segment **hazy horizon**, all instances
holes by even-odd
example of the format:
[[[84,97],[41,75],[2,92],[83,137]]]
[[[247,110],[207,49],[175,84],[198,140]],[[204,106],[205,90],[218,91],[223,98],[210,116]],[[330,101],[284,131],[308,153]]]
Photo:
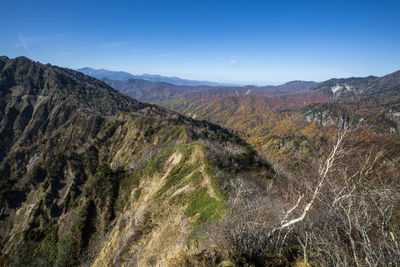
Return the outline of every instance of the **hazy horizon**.
[[[75,69],[86,67],[128,72],[136,75],[147,74],[178,77],[186,79],[235,84],[275,85],[295,80],[322,81],[332,78],[350,77],[381,76],[400,69],[400,54],[397,47],[400,42],[400,3],[396,1],[334,1],[322,3],[318,1],[124,1],[111,4],[100,1],[71,1],[58,3],[49,1],[3,1],[4,13],[0,19],[4,26],[0,39],[1,53],[9,57],[25,56],[38,61]]]

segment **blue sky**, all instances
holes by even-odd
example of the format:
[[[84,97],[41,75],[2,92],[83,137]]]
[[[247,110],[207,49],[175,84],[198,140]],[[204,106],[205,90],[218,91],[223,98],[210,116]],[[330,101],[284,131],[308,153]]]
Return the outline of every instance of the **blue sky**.
[[[89,67],[128,71],[134,74],[148,73],[219,82],[257,84],[276,84],[296,79],[320,81],[335,77],[383,75],[400,69],[400,1],[367,1],[284,1],[225,0],[147,1],[35,1],[1,0],[0,54],[12,57],[24,55],[38,61],[71,68]]]

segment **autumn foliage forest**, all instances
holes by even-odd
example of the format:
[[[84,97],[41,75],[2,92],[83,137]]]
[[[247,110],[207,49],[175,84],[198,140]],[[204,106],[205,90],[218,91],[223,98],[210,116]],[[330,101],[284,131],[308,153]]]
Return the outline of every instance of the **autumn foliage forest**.
[[[198,119],[204,119],[228,128],[243,138],[268,160],[276,172],[273,185],[266,190],[261,190],[244,179],[237,184],[237,197],[230,202],[232,215],[216,231],[214,243],[218,243],[233,255],[242,258],[244,262],[270,262],[271,266],[295,265],[300,266],[398,266],[400,259],[400,168],[400,140],[397,126],[398,118],[392,114],[398,107],[397,97],[375,99],[371,96],[354,98],[342,98],[308,90],[300,93],[270,96],[248,95],[240,96],[208,97],[206,93],[198,94],[194,93],[160,102],[164,105]]]

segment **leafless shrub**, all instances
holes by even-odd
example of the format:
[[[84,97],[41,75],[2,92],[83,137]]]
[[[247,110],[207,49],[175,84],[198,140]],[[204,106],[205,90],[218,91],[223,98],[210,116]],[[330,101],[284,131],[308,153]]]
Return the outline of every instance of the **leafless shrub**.
[[[230,200],[230,213],[219,227],[219,241],[231,254],[251,259],[267,251],[271,253],[281,253],[284,248],[295,246],[300,248],[304,263],[315,263],[322,266],[400,266],[400,250],[399,246],[400,234],[399,223],[396,218],[400,213],[400,198],[399,173],[395,171],[386,171],[384,165],[379,161],[382,155],[378,149],[373,147],[361,148],[353,145],[356,136],[357,128],[347,126],[340,131],[325,159],[311,163],[307,173],[300,179],[290,180],[285,190],[279,189],[275,192],[261,192],[245,183],[236,184],[234,197]]]
[[[236,190],[236,194],[235,198],[231,200],[231,215],[224,223],[223,232],[223,236],[228,245],[228,248],[233,255],[241,255],[247,258],[251,258],[262,253],[266,246],[268,241],[265,237],[265,234],[268,230],[265,208],[266,198],[250,189],[245,189],[241,183]]]
[[[393,176],[386,179],[376,169],[385,170],[383,165],[377,166],[381,155],[380,151],[373,147],[368,149],[352,146],[356,129],[345,128],[340,134],[332,150],[324,164],[320,164],[317,176],[310,175],[303,180],[303,185],[307,188],[312,189],[307,192],[313,192],[308,203],[304,206],[302,214],[278,227],[278,232],[287,231],[287,225],[294,226],[290,234],[295,235],[303,251],[303,260],[315,262],[322,266],[396,266],[400,264],[399,236],[398,222],[394,222],[394,212],[399,212],[399,172],[384,172],[384,176]],[[286,216],[300,208],[297,204],[287,211]],[[297,197],[300,203],[303,196],[307,197],[305,193]]]

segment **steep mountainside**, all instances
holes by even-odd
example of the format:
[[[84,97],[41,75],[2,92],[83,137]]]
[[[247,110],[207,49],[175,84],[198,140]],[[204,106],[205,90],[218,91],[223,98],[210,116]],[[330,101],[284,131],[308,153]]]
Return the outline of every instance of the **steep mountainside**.
[[[74,266],[79,264],[97,266],[127,265],[132,266],[170,265],[178,255],[188,254],[202,246],[202,241],[207,235],[207,227],[224,217],[226,204],[236,180],[252,181],[262,187],[268,185],[274,175],[269,166],[242,140],[219,127],[203,121],[196,121],[156,106],[141,103],[119,93],[102,82],[71,70],[33,62],[23,57],[12,59],[0,57],[0,199],[1,203],[0,222],[1,252],[0,263],[4,266]]]
[[[313,87],[312,90],[324,92],[326,95],[330,95],[333,100],[341,103],[357,105],[358,109],[366,112],[370,111],[375,112],[380,109],[400,105],[400,71],[399,71],[380,77],[368,76],[370,77],[360,78],[332,79],[319,84],[319,85]]]
[[[328,266],[396,266],[400,259],[399,241],[400,235],[400,143],[396,129],[399,116],[394,105],[379,106],[386,98],[376,100],[376,112],[353,109],[352,101],[346,102],[323,90],[297,89],[265,96],[246,94],[249,88],[242,88],[243,95],[231,96],[236,88],[211,90],[212,94],[192,93],[161,101],[189,115],[220,123],[235,131],[266,155],[273,168],[237,135],[208,122],[195,120],[154,105],[141,103],[118,92],[103,82],[74,71],[34,62],[22,57],[14,59],[0,57],[0,266]],[[397,98],[396,75],[389,75],[383,80],[372,78],[368,91],[388,92],[392,100]]]

